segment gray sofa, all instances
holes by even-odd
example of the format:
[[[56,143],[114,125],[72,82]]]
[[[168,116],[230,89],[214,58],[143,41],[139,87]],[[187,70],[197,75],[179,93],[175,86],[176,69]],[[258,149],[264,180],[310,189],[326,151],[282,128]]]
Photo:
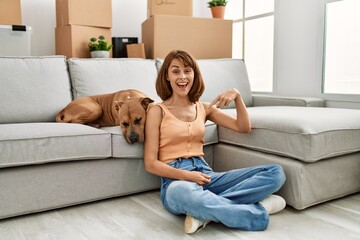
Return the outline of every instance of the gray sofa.
[[[0,57],[0,219],[150,190],[159,188],[159,178],[145,172],[143,165],[143,144],[128,145],[122,135],[119,127],[94,128],[84,125],[55,123],[55,114],[73,99],[82,96],[113,92],[123,89],[134,88],[145,92],[157,102],[160,101],[156,94],[154,85],[157,71],[161,64],[161,60],[127,59],[66,59],[60,55],[49,57]],[[324,108],[324,100],[314,98],[282,98],[252,95],[244,63],[240,60],[228,59],[198,60],[207,87],[201,101],[211,101],[219,92],[232,87],[239,89],[250,113],[253,128],[250,134],[239,134],[217,126],[211,122],[206,122],[205,148],[205,157],[215,170],[220,171],[260,164],[279,163],[284,167],[287,177],[287,181],[279,193],[286,199],[287,203],[297,209],[303,209],[312,205],[360,191],[360,111],[356,110]],[[234,108],[223,109],[233,114]]]

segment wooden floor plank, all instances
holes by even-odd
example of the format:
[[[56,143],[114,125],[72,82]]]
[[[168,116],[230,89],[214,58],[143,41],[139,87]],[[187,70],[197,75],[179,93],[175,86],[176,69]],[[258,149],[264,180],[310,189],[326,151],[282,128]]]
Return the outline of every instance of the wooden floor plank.
[[[204,230],[192,235],[183,234],[183,226],[184,216],[175,216],[169,213],[162,207],[158,190],[86,204],[35,214],[0,220],[0,240],[95,240],[144,239],[183,239],[210,240],[215,239],[266,240],[301,240],[305,239],[320,240],[336,240],[340,239],[351,240],[360,240],[360,193],[306,209],[301,212],[288,207],[283,211],[270,217],[270,223],[267,231],[255,232],[249,232],[231,229],[217,223],[210,223]]]

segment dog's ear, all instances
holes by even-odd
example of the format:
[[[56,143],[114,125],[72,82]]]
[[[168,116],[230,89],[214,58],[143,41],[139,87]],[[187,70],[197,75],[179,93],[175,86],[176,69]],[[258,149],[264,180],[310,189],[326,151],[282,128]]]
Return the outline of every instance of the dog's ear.
[[[115,108],[118,112],[119,110],[123,104],[125,102],[123,101],[115,101]]]
[[[150,103],[154,102],[155,101],[147,97],[144,98],[141,98],[141,104],[144,109],[147,110],[148,107]]]

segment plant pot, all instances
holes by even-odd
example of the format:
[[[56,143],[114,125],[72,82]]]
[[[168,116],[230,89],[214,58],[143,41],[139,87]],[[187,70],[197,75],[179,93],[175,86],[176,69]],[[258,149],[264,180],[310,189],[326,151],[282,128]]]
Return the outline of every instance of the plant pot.
[[[225,11],[225,6],[214,6],[216,7],[211,7],[211,10],[213,18],[215,18],[224,19]]]
[[[91,51],[93,52],[89,52],[91,53],[91,57],[94,58],[109,58],[109,51]]]

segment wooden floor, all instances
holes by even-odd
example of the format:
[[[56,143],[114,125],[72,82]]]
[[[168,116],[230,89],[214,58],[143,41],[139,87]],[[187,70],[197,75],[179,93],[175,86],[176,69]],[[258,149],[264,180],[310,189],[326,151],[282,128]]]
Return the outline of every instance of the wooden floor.
[[[0,220],[0,240],[59,240],[90,240],[149,239],[153,240],[164,239],[168,240],[179,239],[229,240],[233,239],[254,240],[280,240],[285,239],[298,240],[345,240],[360,239],[360,193],[313,207],[302,211],[297,211],[290,207],[279,213],[271,216],[269,228],[262,232],[249,232],[231,229],[216,223],[210,223],[204,230],[192,235],[183,234],[183,225],[184,217],[171,215],[161,205],[158,191],[144,193],[101,201],[57,210],[8,219]]]

